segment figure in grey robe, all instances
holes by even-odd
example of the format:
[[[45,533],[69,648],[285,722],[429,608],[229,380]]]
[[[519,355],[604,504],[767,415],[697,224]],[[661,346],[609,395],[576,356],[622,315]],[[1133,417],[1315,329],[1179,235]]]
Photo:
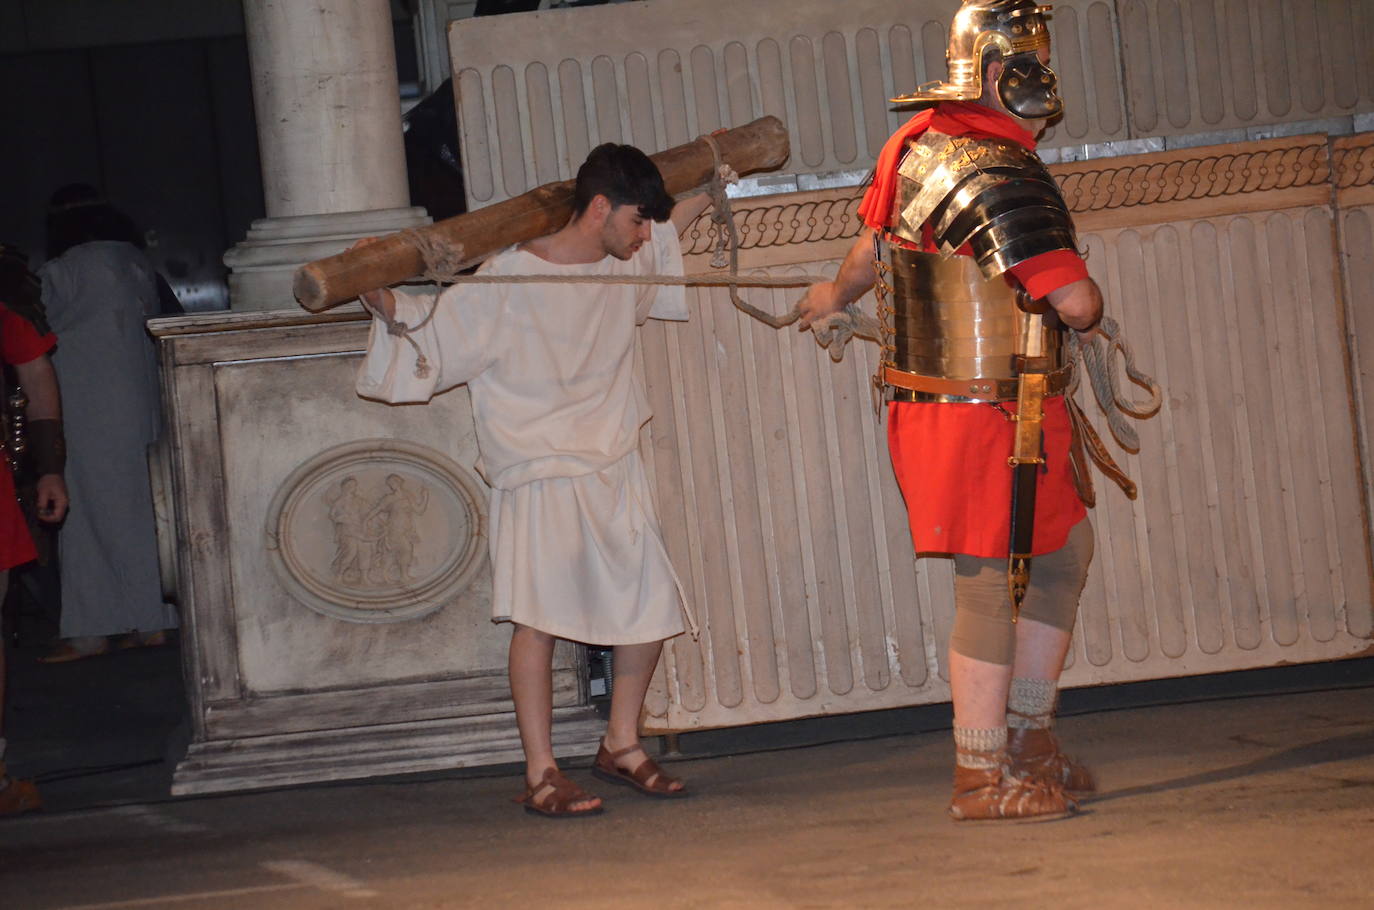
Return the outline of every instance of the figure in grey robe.
[[[60,340],[53,359],[62,390],[68,452],[67,477],[72,506],[59,538],[62,594],[61,636],[68,640],[133,632],[150,633],[177,626],[175,613],[162,599],[146,448],[160,435],[160,394],[155,347],[145,328],[145,318],[159,314],[158,276],[146,256],[131,243],[95,240],[74,246],[41,268],[42,292],[49,319]]]

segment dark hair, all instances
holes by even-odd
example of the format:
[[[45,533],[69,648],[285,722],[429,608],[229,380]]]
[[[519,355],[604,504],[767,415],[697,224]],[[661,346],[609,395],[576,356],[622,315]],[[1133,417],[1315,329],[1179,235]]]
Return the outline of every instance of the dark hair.
[[[675,201],[666,191],[661,174],[648,156],[634,146],[606,143],[592,150],[577,172],[574,200],[574,217],[585,213],[595,195],[603,195],[615,206],[630,204],[636,205],[641,215],[656,222],[664,222],[669,218]]]
[[[76,183],[63,186],[50,196],[47,220],[47,258],[54,259],[73,247],[87,242],[103,240],[128,242],[142,250],[146,245],[141,233],[130,218],[103,199],[95,188],[87,184]]]

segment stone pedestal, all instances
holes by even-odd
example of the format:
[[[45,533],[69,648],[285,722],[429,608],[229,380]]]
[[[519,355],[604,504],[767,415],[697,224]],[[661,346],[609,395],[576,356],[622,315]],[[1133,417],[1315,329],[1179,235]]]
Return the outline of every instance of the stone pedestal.
[[[193,736],[187,755],[175,771],[173,793],[184,794],[371,776],[521,760],[506,672],[509,627],[490,622],[491,581],[485,534],[487,490],[474,471],[477,449],[467,388],[454,389],[424,407],[387,405],[358,398],[353,385],[370,325],[358,314],[337,312],[315,317],[298,312],[221,314],[156,320],[169,431],[156,474],[159,526],[170,562],[164,583],[183,616],[183,659]],[[592,754],[604,726],[589,707],[581,649],[565,643],[556,650],[553,677],[557,751],[564,755]]]

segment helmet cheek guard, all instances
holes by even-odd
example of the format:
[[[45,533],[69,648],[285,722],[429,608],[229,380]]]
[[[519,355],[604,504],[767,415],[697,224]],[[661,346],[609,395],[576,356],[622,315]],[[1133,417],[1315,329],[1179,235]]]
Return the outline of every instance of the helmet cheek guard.
[[[1035,53],[1017,55],[1006,60],[1004,68],[997,82],[997,90],[1000,99],[1009,112],[1020,119],[1029,120],[1049,119],[1063,111],[1063,102],[1058,93],[1058,78],[1054,71],[1039,60]]]

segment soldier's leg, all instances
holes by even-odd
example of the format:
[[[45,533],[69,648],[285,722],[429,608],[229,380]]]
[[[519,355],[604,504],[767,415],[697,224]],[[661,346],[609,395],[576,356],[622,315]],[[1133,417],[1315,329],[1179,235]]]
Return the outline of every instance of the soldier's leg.
[[[949,660],[955,717],[956,766],[950,812],[955,819],[1019,818],[1063,814],[1074,806],[1058,786],[1035,780],[1022,780],[1008,773],[1006,707],[1016,648],[1016,632],[1007,595],[1005,561],[956,555],[956,616],[951,638]]]
[[[1014,669],[1008,697],[1009,753],[1014,774],[1036,776],[1058,783],[1070,792],[1085,793],[1095,791],[1095,782],[1090,771],[1063,755],[1051,730],[1058,691],[1058,682],[1070,642],[1079,600],[1093,553],[1093,532],[1086,518],[1071,531],[1063,549],[1037,558],[1033,567],[1032,580],[1017,630]]]

